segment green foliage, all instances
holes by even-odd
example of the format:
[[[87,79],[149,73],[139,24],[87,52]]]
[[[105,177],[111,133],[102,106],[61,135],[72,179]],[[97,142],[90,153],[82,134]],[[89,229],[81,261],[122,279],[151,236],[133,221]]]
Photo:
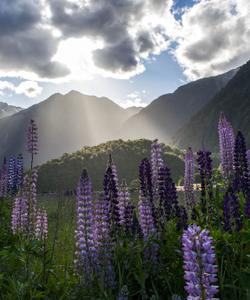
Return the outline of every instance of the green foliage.
[[[181,248],[181,238],[182,232],[176,229],[176,224],[174,220],[168,222],[157,240],[149,241],[147,245],[140,239],[133,239],[121,232],[119,240],[116,244],[113,259],[117,284],[115,290],[107,289],[95,279],[91,285],[87,285],[82,277],[74,273],[74,241],[75,219],[75,197],[64,197],[60,196],[56,197],[44,196],[40,198],[38,204],[46,208],[49,220],[49,237],[45,244],[35,240],[27,240],[21,236],[13,236],[10,229],[11,199],[0,200],[0,214],[1,218],[0,237],[0,300],[7,300],[18,299],[22,300],[31,299],[59,299],[80,300],[84,299],[103,300],[116,300],[121,290],[128,290],[129,299],[171,299],[172,294],[179,294],[184,300],[186,296],[184,289],[182,249]],[[250,300],[250,222],[245,220],[243,228],[240,232],[226,233],[223,228],[222,216],[223,186],[219,184],[215,191],[214,206],[216,212],[215,216],[204,219],[198,216],[197,223],[204,228],[208,228],[214,240],[218,267],[220,299],[231,300]],[[150,261],[145,261],[144,257],[145,249],[155,242],[159,245],[159,262],[155,270]]]
[[[72,190],[74,189],[79,179],[82,169],[86,168],[93,182],[94,189],[98,190],[102,189],[103,174],[106,167],[109,153],[111,153],[119,172],[120,179],[125,178],[129,184],[138,177],[138,166],[141,160],[149,155],[150,151],[151,141],[143,139],[133,141],[129,140],[125,142],[122,140],[112,141],[92,147],[84,147],[83,149],[72,154],[64,154],[61,158],[52,160],[41,166],[39,170],[39,174],[38,187],[40,192],[50,192]],[[163,158],[164,160],[172,171],[172,177],[176,182],[182,177],[184,166],[182,159],[182,152],[176,149],[173,150],[168,146],[163,145]]]

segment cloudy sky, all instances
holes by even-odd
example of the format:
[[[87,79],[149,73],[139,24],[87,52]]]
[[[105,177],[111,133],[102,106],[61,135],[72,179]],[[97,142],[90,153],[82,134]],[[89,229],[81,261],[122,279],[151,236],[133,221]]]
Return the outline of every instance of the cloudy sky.
[[[51,0],[0,0],[0,101],[24,107],[32,105],[57,92],[65,93],[73,89],[89,94],[109,97],[124,107],[133,105],[144,106],[159,95],[172,91],[181,84],[201,77],[219,74],[243,64],[250,58],[250,0],[244,0]]]

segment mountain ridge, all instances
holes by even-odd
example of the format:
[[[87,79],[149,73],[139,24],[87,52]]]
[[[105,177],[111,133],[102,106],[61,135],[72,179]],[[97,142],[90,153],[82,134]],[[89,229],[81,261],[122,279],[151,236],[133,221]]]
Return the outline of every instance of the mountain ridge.
[[[12,105],[7,104],[9,103],[4,102],[0,102],[0,119],[5,118],[11,116],[16,113],[17,113],[22,110],[23,110],[23,108]]]
[[[196,150],[202,146],[215,151],[218,151],[218,145],[217,128],[219,115],[222,110],[236,131],[241,130],[245,136],[248,146],[250,146],[250,135],[249,131],[250,125],[250,60],[245,65],[243,65],[237,73],[227,84],[205,107],[192,117],[190,121],[182,128],[178,132],[175,138],[173,138],[173,143],[181,148],[185,148],[191,146]]]
[[[25,150],[25,134],[30,119],[34,119],[38,125],[39,143],[40,153],[38,157],[37,163],[41,163],[61,155],[66,152],[71,152],[76,151],[85,145],[93,145],[113,139],[117,137],[116,131],[127,118],[131,116],[131,112],[127,111],[111,100],[105,97],[99,97],[84,95],[76,91],[72,91],[64,95],[60,93],[53,94],[45,100],[21,111],[9,117],[0,120],[0,157],[9,156],[13,154],[24,153],[26,159],[28,156]]]
[[[126,121],[120,133],[123,138],[137,138],[142,137],[152,139],[156,137],[165,142],[170,142],[172,137],[191,117],[191,116],[197,112],[213,98],[220,89],[224,87],[227,82],[237,73],[238,69],[234,69],[216,76],[203,78],[193,82],[191,82],[177,88],[174,92],[163,95],[157,98],[137,114]]]

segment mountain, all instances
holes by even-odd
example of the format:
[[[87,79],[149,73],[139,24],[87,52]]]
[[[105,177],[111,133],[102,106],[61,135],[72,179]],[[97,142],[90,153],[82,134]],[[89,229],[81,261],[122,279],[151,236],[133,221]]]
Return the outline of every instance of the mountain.
[[[9,117],[0,120],[0,158],[21,152],[25,154],[25,134],[30,119],[34,119],[38,126],[39,132],[39,153],[37,163],[41,163],[61,155],[66,152],[72,152],[77,150],[86,145],[95,145],[113,139],[117,136],[117,131],[121,124],[127,120],[132,113],[128,110],[122,108],[107,98],[84,95],[76,91],[72,91],[65,95],[59,94],[55,94],[44,101],[27,109],[21,111]]]
[[[71,190],[75,189],[77,183],[83,167],[87,169],[92,180],[94,189],[101,190],[102,188],[103,178],[106,167],[109,154],[110,152],[117,167],[119,180],[126,179],[128,185],[138,177],[138,167],[142,159],[150,156],[150,151],[151,141],[142,139],[139,140],[131,141],[132,140],[126,142],[121,140],[111,141],[92,147],[84,147],[81,150],[71,154],[65,154],[61,157],[50,161],[43,165],[39,168],[38,185],[39,192],[50,192]],[[168,146],[163,145],[163,158],[164,160],[172,171],[173,178],[176,182],[183,176],[184,168],[184,164],[181,158],[182,154],[180,151],[172,149]]]
[[[120,132],[120,136],[125,139],[128,138],[140,138],[142,137],[152,139],[156,138],[156,137],[165,142],[169,142],[174,134],[197,112],[209,102],[226,84],[236,73],[238,69],[235,69],[221,75],[202,79],[192,82],[178,88],[174,93],[161,96],[155,100],[149,105],[138,113],[127,120],[122,128]]]
[[[201,147],[202,143],[207,148],[213,150],[218,150],[218,141],[217,130],[219,115],[222,110],[231,123],[235,130],[241,130],[246,138],[249,148],[250,146],[250,68],[250,61],[242,66],[237,73],[218,94],[214,97],[212,101],[208,104],[191,119],[189,123],[178,132],[174,140],[175,144],[182,148],[185,148],[191,145],[196,150]]]
[[[13,106],[3,102],[0,102],[0,119],[10,116],[22,110],[22,108],[20,107]]]
[[[140,111],[144,108],[140,107],[133,106],[131,107],[126,108],[127,118],[129,118],[136,114],[140,112]]]
[[[39,132],[39,153],[36,163],[40,164],[45,162],[50,159],[56,158],[68,151],[70,153],[79,150],[84,146],[91,146],[119,138],[126,139],[146,138],[151,139],[159,138],[162,142],[170,142],[172,137],[176,132],[180,128],[198,111],[207,104],[216,93],[221,90],[237,71],[236,69],[229,72],[218,76],[198,80],[185,85],[179,88],[172,94],[163,95],[154,101],[146,108],[139,108],[133,107],[128,109],[124,109],[109,99],[104,97],[99,97],[84,95],[76,91],[72,91],[64,95],[58,93],[53,95],[46,100],[27,109],[22,110],[11,116],[0,119],[0,160],[5,156],[8,157],[13,154],[23,153],[27,163],[27,154],[25,150],[26,131],[30,119],[34,119],[38,126]]]

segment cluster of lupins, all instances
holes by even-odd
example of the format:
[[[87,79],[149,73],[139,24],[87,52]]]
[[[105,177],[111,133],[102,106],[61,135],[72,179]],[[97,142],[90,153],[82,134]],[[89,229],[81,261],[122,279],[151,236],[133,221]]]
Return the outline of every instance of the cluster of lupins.
[[[2,167],[0,171],[0,197],[5,197],[8,195],[12,195],[16,193],[21,187],[23,182],[23,176],[24,172],[23,163],[23,158],[22,154],[20,154],[16,157],[17,156],[11,156],[8,162],[6,158],[5,157]]]
[[[203,149],[194,154],[190,147],[185,155],[184,192],[184,206],[179,203],[175,184],[171,177],[170,169],[164,163],[162,156],[162,147],[156,139],[151,145],[151,159],[143,159],[139,167],[139,177],[140,185],[138,206],[136,210],[132,202],[129,191],[125,181],[120,185],[115,164],[110,157],[104,177],[103,191],[95,198],[92,188],[91,182],[85,170],[81,176],[77,190],[76,266],[79,273],[89,282],[91,276],[104,279],[105,286],[114,287],[116,282],[112,259],[115,245],[122,231],[132,238],[142,239],[145,244],[146,251],[144,258],[150,260],[154,266],[157,266],[158,256],[158,244],[154,242],[160,235],[166,224],[169,220],[174,219],[177,225],[177,230],[183,231],[182,240],[185,277],[186,284],[185,289],[188,294],[188,299],[215,299],[218,292],[216,257],[212,238],[207,230],[201,228],[195,224],[197,217],[205,224],[210,221],[214,206],[212,156],[210,151]],[[245,140],[241,132],[234,136],[233,128],[222,113],[221,115],[218,128],[221,162],[221,171],[224,182],[223,223],[225,231],[239,231],[242,227],[242,216],[239,203],[239,193],[243,193],[245,200],[245,207],[244,214],[245,218],[250,219],[250,150],[246,150]],[[200,199],[196,199],[194,188],[196,165],[200,176]],[[128,299],[121,294],[120,299]],[[175,294],[175,299],[181,299]],[[134,232],[138,233],[135,238]]]
[[[23,176],[24,172],[23,167],[23,159],[20,154],[17,158],[11,157],[9,164],[9,176],[7,176],[8,182],[18,190],[14,202],[12,212],[12,230],[14,234],[19,233],[31,237],[35,237],[40,240],[44,240],[47,238],[48,230],[47,214],[45,210],[37,208],[37,189],[38,169],[33,166],[34,157],[38,152],[38,136],[36,122],[32,119],[28,127],[27,138],[27,150],[31,156],[31,169]]]

